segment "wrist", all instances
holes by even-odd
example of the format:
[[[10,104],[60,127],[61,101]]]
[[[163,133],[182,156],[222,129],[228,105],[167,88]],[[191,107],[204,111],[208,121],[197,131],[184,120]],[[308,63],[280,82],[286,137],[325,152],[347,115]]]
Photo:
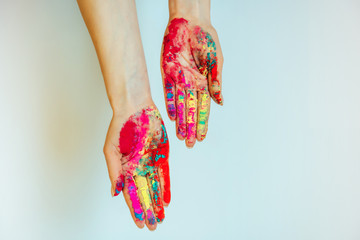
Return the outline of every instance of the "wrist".
[[[114,117],[115,116],[120,116],[127,113],[128,112],[134,112],[146,106],[154,104],[151,95],[151,93],[146,91],[141,94],[137,96],[131,95],[133,94],[127,94],[124,96],[120,98],[116,99],[110,99],[110,102]]]
[[[112,85],[110,91],[107,91],[111,107],[114,115],[120,115],[124,112],[138,109],[150,104],[153,103],[150,88],[148,79],[147,75],[141,75],[141,77],[131,76],[133,77],[126,78],[127,80],[118,81],[119,85],[117,86]]]
[[[210,14],[210,0],[169,0],[169,23],[172,19],[177,18],[183,18],[196,23],[198,24],[207,25],[211,25]]]

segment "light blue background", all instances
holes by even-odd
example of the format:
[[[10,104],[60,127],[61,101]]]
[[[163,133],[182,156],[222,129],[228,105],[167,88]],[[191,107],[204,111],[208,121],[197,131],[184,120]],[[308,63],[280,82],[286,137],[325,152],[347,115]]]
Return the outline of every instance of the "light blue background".
[[[161,44],[168,17],[166,1],[137,1],[139,20],[154,100],[164,117],[171,141],[171,159],[172,201],[166,212],[166,221],[154,232],[138,230],[132,221],[122,196],[117,198],[110,198],[110,187],[102,148],[111,114],[95,52],[75,1],[35,0],[4,0],[0,5],[0,239],[88,239],[224,239],[271,240],[360,240],[360,2],[356,0],[268,1],[212,0],[212,21],[219,34],[224,56],[223,86],[225,103],[223,107],[212,105],[209,132],[206,140],[190,151],[175,136],[174,127],[165,114],[159,63]]]

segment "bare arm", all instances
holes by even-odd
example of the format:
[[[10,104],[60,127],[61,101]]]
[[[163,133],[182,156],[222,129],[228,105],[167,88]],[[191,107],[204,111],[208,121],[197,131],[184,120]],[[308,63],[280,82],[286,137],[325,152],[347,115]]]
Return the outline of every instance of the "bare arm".
[[[216,31],[212,26],[210,20],[210,0],[169,0],[169,22],[165,32],[161,57],[161,67],[163,80],[165,100],[169,117],[171,120],[176,121],[176,127],[177,137],[181,140],[185,140],[186,147],[193,147],[196,141],[201,141],[205,139],[208,128],[208,122],[210,111],[210,97],[218,104],[223,105],[223,97],[221,91],[222,82],[221,77],[223,58],[219,40]]]
[[[168,139],[163,121],[158,110],[154,104],[151,97],[148,77],[136,12],[135,0],[78,0],[80,9],[94,44],[100,64],[105,83],[108,96],[113,111],[113,115],[104,145],[104,152],[108,168],[111,185],[111,196],[116,196],[122,191],[133,219],[137,226],[141,228],[146,224],[150,230],[156,229],[157,223],[164,220],[164,207],[170,203],[170,185],[168,160],[169,146]]]
[[[78,0],[79,7],[90,34],[95,47],[100,64],[111,106],[116,115],[127,105],[140,105],[152,99],[151,96],[144,54],[140,34],[137,17],[135,2],[134,0]]]
[[[195,20],[200,21],[209,25],[211,21],[210,16],[210,0],[169,0],[169,17],[170,19],[183,17],[188,19],[189,20]]]

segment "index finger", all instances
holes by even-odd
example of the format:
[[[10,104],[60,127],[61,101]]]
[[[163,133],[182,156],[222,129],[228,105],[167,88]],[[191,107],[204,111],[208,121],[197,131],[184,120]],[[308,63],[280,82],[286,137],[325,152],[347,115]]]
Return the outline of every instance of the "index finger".
[[[175,96],[175,89],[174,82],[168,74],[164,74],[163,86],[164,88],[165,99],[167,110],[168,115],[171,120],[175,120],[176,116]]]
[[[217,54],[219,51],[221,54],[220,48],[220,44],[217,45],[214,40],[212,36],[208,33],[207,34],[207,47],[208,49],[206,59],[208,70],[209,91],[212,97],[215,102],[221,105],[223,104],[223,98],[221,92],[221,79],[222,65],[220,64],[219,57]]]

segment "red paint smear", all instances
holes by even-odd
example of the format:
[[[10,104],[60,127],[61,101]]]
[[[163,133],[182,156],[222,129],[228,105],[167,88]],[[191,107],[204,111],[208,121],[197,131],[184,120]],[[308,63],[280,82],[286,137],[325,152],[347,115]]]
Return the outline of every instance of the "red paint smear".
[[[172,77],[170,79],[177,81],[177,82],[184,78],[180,76],[184,75],[180,73],[181,67],[182,67],[176,60],[181,51],[186,51],[186,43],[188,43],[188,36],[187,31],[180,33],[181,30],[185,28],[188,23],[188,21],[182,18],[177,18],[172,20],[168,28],[168,34],[164,38],[163,47],[164,45],[163,53],[163,57],[162,66],[164,70],[165,74],[166,74]],[[167,64],[171,62],[173,64]]]
[[[132,120],[128,120],[124,125],[120,133],[120,137],[119,142],[120,152],[125,156],[129,155],[130,154],[136,138],[136,123]]]
[[[169,167],[169,166],[168,162],[165,162],[165,163],[161,165],[159,169],[163,177],[164,181],[163,198],[164,202],[168,204],[169,204],[171,199],[170,184]]]
[[[211,59],[207,59],[206,54],[203,53],[203,46],[208,44],[208,41],[213,41],[213,39],[207,37],[208,33],[203,30],[200,26],[193,26],[186,20],[182,18],[174,18],[168,26],[168,33],[164,38],[163,45],[162,66],[166,78],[172,79],[173,83],[171,85],[177,85],[178,89],[184,87],[195,89],[194,83],[188,81],[191,79],[184,79],[184,70],[189,72],[188,67],[179,63],[178,58],[182,52],[191,52],[192,56],[203,55],[198,61],[198,66],[192,66],[191,68],[197,69],[200,73],[206,77],[209,75],[210,79],[209,88],[211,90],[211,94],[216,102],[222,103],[221,92],[220,90],[215,90],[214,88],[220,88],[220,82],[218,78],[218,72],[217,57],[213,55]],[[168,108],[169,114],[174,118],[175,113],[169,104],[173,104],[169,98]],[[192,42],[192,40],[200,42]],[[211,60],[215,58],[215,62]]]
[[[142,137],[144,137],[147,133],[146,129],[148,128],[149,122],[149,118],[148,114],[145,109],[143,109],[140,116],[131,116],[127,122],[126,122],[121,130],[120,134],[119,143],[120,152],[125,156],[129,155],[130,153],[135,151],[134,147],[138,144]]]
[[[118,196],[122,190],[124,186],[125,181],[124,176],[122,173],[117,180],[116,183],[115,187],[115,191],[114,196]]]
[[[170,183],[168,159],[169,155],[169,143],[168,136],[165,129],[164,123],[161,118],[162,132],[160,140],[153,143],[156,146],[151,146],[147,149],[143,149],[144,145],[143,144],[139,144],[148,132],[150,118],[149,115],[155,114],[151,111],[157,111],[159,110],[145,109],[138,115],[131,116],[127,122],[124,125],[120,132],[119,145],[121,153],[126,156],[136,153],[142,150],[145,150],[145,154],[148,153],[152,156],[152,160],[145,163],[149,166],[156,166],[162,174],[164,181],[164,187],[163,192],[164,198],[164,202],[169,203],[170,201]],[[164,218],[164,210],[162,206],[162,199],[159,195],[159,201],[155,203],[159,207],[154,211],[157,211],[156,215],[161,222]],[[138,208],[138,199],[136,192],[130,192],[129,192],[134,210],[139,214],[142,214]],[[129,186],[134,187],[135,183],[127,179]],[[160,184],[159,178],[157,176],[156,180]]]

